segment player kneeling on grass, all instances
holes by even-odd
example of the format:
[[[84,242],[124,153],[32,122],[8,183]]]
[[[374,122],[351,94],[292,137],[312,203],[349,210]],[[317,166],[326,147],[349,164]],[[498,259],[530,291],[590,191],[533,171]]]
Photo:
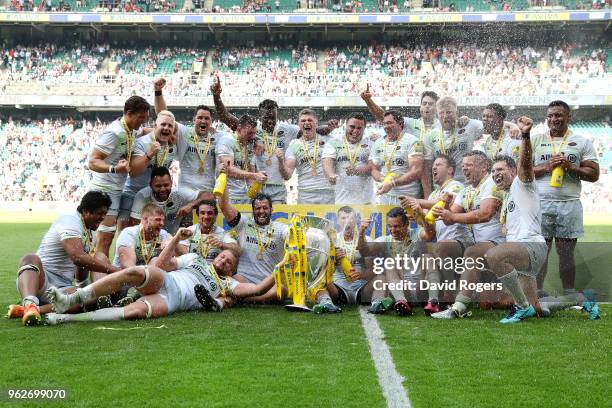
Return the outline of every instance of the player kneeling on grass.
[[[45,296],[45,290],[51,286],[56,286],[58,291],[67,290],[74,290],[74,286],[87,279],[89,272],[111,273],[120,270],[109,262],[106,256],[97,253],[94,257],[95,245],[94,232],[105,217],[112,201],[106,193],[91,191],[84,195],[76,211],[60,216],[51,226],[45,235],[36,253],[25,255],[20,261],[17,279],[17,289],[22,299],[21,305],[10,305],[7,316],[11,318],[22,318],[24,325],[39,324],[42,314],[52,311],[50,302]]]
[[[131,267],[104,278],[71,294],[65,294],[53,287],[46,292],[58,313],[48,313],[46,324],[57,324],[74,321],[99,321],[122,320],[162,317],[175,312],[202,309],[202,305],[196,296],[194,289],[195,285],[202,285],[212,300],[206,304],[210,310],[222,310],[224,303],[218,296],[229,295],[236,297],[246,297],[258,295],[269,289],[274,284],[272,276],[258,284],[240,283],[229,277],[235,269],[238,261],[235,255],[229,250],[223,250],[211,263],[196,253],[185,254],[177,258],[172,257],[179,242],[188,238],[193,232],[185,228],[181,228],[164,249],[158,258],[150,265]],[[61,314],[74,304],[81,304],[116,291],[125,285],[135,286],[144,295],[141,299],[125,307],[101,309],[93,312],[72,315]]]
[[[516,323],[536,315],[535,307],[539,307],[536,292],[536,277],[546,260],[547,254],[546,242],[541,232],[541,214],[539,197],[535,187],[533,164],[533,149],[530,138],[530,133],[533,123],[531,119],[523,117],[517,121],[523,137],[520,149],[518,170],[513,159],[507,156],[497,157],[494,161],[492,176],[498,188],[507,192],[502,208],[501,222],[507,226],[506,242],[488,250],[485,257],[492,270],[511,294],[515,302],[515,306],[510,314],[499,322],[504,323]],[[598,308],[596,304],[590,302],[583,306],[589,313]]]

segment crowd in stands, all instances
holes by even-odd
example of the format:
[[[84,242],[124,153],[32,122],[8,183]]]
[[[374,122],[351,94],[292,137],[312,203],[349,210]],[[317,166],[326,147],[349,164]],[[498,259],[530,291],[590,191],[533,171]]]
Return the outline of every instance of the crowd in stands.
[[[333,12],[356,13],[399,13],[415,11],[414,0],[295,0],[289,8],[279,0],[235,0],[235,2],[213,2],[212,8],[206,9],[204,0],[193,0],[190,8],[183,7],[174,0],[11,0],[7,7],[11,11],[36,11],[43,12],[68,11],[129,12],[142,13],[186,11],[221,13],[291,12],[295,10],[314,9],[328,9]],[[611,0],[510,0],[503,1],[491,0],[458,1],[448,0],[424,0],[417,11],[422,12],[439,13],[448,12],[511,11],[538,8],[564,7],[568,9],[610,9]]]
[[[86,191],[92,173],[86,168],[87,157],[97,137],[107,124],[100,121],[80,121],[76,122],[71,119],[46,119],[41,121],[17,122],[10,119],[5,122],[0,122],[0,201],[78,201]],[[604,122],[609,138],[594,138],[594,144],[600,157],[602,175],[598,183],[584,183],[583,195],[589,199],[583,200],[585,211],[608,212],[612,205],[612,129],[609,122]],[[366,131],[366,135],[384,135],[384,131],[373,123]],[[178,180],[178,166],[172,166],[173,180]],[[335,130],[334,134],[342,134],[344,122],[340,121],[341,127]],[[219,123],[214,123],[215,127],[224,127]],[[295,195],[293,190],[291,196]]]
[[[209,86],[214,75],[220,75],[226,96],[357,96],[368,81],[375,96],[415,96],[426,90],[458,96],[577,94],[600,94],[610,88],[612,71],[608,63],[610,48],[597,48],[568,43],[545,48],[451,44],[442,46],[356,45],[317,49],[304,45],[291,47],[263,46],[200,49],[163,47],[125,48],[106,45],[65,47],[52,44],[35,46],[0,46],[0,91],[11,94],[10,86],[22,83],[46,85],[48,89],[57,84],[83,83],[108,85],[101,88],[104,95],[149,94],[151,81],[158,76],[165,76],[169,82],[165,93],[174,96],[210,96]]]

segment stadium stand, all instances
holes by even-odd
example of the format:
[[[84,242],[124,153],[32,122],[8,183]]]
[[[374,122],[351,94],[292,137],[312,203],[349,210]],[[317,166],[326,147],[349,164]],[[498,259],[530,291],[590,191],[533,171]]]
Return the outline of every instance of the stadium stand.
[[[503,95],[524,95],[526,90],[515,87],[518,80],[527,87],[529,95],[568,94],[599,94],[610,90],[612,51],[608,48],[585,47],[577,44],[543,47],[492,47],[469,44],[449,44],[442,46],[417,46],[409,48],[395,45],[363,44],[313,49],[307,45],[291,47],[242,47],[199,49],[162,47],[146,47],[137,49],[113,48],[107,45],[92,46],[58,47],[54,45],[0,47],[0,89],[6,94],[49,94],[53,92],[77,95],[128,95],[133,92],[146,94],[154,77],[162,75],[169,79],[168,94],[179,96],[208,96],[211,72],[220,71],[229,96],[236,91],[238,96],[338,96],[357,95],[368,80],[377,83],[372,90],[376,96],[412,96],[432,88],[439,93],[460,96]],[[441,82],[433,78],[445,78]]]

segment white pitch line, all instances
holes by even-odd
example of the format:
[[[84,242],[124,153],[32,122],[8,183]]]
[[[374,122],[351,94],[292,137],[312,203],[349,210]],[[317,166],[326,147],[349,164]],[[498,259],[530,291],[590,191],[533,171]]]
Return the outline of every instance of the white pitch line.
[[[402,384],[404,378],[397,372],[389,349],[383,338],[383,333],[374,315],[368,313],[366,307],[360,307],[359,310],[362,323],[367,338],[370,351],[377,372],[378,380],[389,408],[411,408],[411,404],[406,391]]]

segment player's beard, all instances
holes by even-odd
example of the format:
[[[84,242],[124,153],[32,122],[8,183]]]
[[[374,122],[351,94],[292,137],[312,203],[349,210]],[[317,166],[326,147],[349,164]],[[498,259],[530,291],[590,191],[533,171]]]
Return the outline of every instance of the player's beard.
[[[269,224],[271,220],[271,214],[266,214],[266,215],[261,217],[257,216],[254,217],[254,220],[257,225],[261,226],[265,226]]]

